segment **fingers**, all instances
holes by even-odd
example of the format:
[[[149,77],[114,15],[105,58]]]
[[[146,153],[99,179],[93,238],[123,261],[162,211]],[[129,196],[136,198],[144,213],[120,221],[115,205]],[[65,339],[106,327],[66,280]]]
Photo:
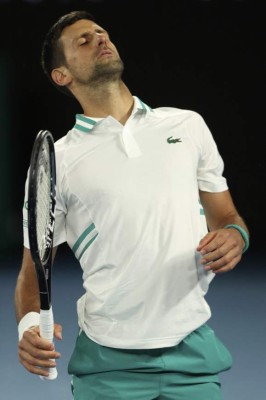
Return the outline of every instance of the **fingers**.
[[[207,271],[211,270],[215,273],[221,273],[226,272],[233,269],[237,264],[240,260],[242,255],[242,243],[241,239],[238,234],[228,229],[223,229],[215,231],[209,233],[201,240],[199,245],[197,249],[202,255],[201,263],[205,266],[205,270]]]
[[[237,264],[240,260],[241,258],[238,254],[234,255],[233,251],[226,254],[226,255],[219,258],[215,258],[218,256],[215,256],[215,251],[214,254],[209,254],[205,257],[201,259],[201,263],[205,266],[205,270],[208,271],[212,270],[215,273],[223,273],[232,270]]]
[[[23,337],[19,343],[19,360],[21,363],[29,372],[43,376],[48,376],[49,372],[45,369],[48,368],[55,367],[56,365],[55,359],[57,359],[61,356],[59,352],[55,351],[53,343],[51,343],[45,339],[41,338],[39,335],[39,330],[37,327],[28,330],[24,332]]]
[[[58,340],[62,340],[62,326],[58,324],[54,324],[54,335]]]
[[[30,372],[34,374],[40,375],[46,377],[49,375],[49,371],[46,369],[51,368],[56,366],[56,362],[52,360],[41,360],[39,357],[38,360],[34,357],[30,356],[30,354],[22,351],[23,352],[19,352],[19,360],[22,365]]]

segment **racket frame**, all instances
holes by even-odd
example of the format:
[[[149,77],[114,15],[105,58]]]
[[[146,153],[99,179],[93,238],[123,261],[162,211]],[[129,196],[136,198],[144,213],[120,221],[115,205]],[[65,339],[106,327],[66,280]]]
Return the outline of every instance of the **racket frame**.
[[[56,168],[54,142],[51,132],[46,130],[41,130],[37,135],[32,149],[29,174],[28,187],[28,229],[30,249],[36,272],[39,287],[40,299],[40,336],[52,342],[53,342],[54,325],[53,314],[51,303],[51,278],[53,257],[52,253],[53,245],[53,238],[55,219],[56,189]],[[38,175],[38,169],[42,155],[42,148],[46,140],[49,147],[49,164],[45,167],[50,169],[50,178],[49,221],[49,228],[45,235],[50,239],[46,243],[44,254],[41,256],[39,249],[37,235],[37,221],[36,208],[38,185],[37,181]],[[51,380],[57,377],[57,368],[49,368],[49,376],[40,378]]]
[[[56,187],[55,153],[52,134],[48,131],[41,130],[37,135],[32,151],[30,166],[28,190],[28,229],[31,254],[34,262],[39,286],[40,292],[40,297],[41,309],[48,310],[51,305],[51,278],[52,258],[53,236],[55,217]],[[42,155],[41,149],[45,140],[47,140],[49,146],[50,170],[50,213],[49,217],[50,221],[49,226],[49,240],[43,257],[39,254],[37,235],[37,222],[36,207],[38,184],[37,186],[38,169],[38,165],[40,158]]]

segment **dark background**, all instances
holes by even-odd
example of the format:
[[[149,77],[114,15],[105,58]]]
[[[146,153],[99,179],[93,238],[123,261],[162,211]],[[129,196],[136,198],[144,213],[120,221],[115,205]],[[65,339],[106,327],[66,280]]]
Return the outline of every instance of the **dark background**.
[[[112,40],[117,46],[126,66],[124,80],[132,92],[152,107],[169,106],[195,110],[202,115],[212,132],[225,163],[225,172],[236,206],[248,224],[251,234],[251,245],[238,267],[229,273],[216,276],[206,297],[212,309],[210,324],[233,354],[233,369],[221,376],[224,400],[265,400],[265,361],[266,357],[265,336],[266,328],[265,309],[266,305],[265,238],[266,170],[265,151],[265,72],[266,14],[263,8],[264,1],[211,0],[135,1],[127,0],[78,1],[64,0],[0,0],[0,218],[1,224],[0,257],[0,370],[2,399],[36,400],[56,399],[71,400],[70,377],[67,373],[67,365],[77,334],[76,301],[83,292],[80,267],[65,245],[56,259],[53,277],[53,305],[56,321],[63,324],[63,342],[55,342],[62,355],[58,365],[59,377],[52,383],[46,383],[28,373],[17,361],[17,330],[13,300],[16,280],[20,265],[23,244],[22,233],[22,210],[24,194],[24,185],[34,138],[40,129],[50,129],[57,140],[74,126],[76,112],[81,111],[77,104],[54,89],[42,72],[40,65],[40,51],[43,38],[49,27],[63,14],[75,9],[87,9],[97,16],[100,23],[110,31]]]
[[[77,103],[57,91],[44,76],[40,66],[40,51],[43,38],[49,27],[63,14],[75,9],[88,9],[110,33],[112,41],[116,44],[126,67],[124,78],[132,93],[151,106],[170,106],[195,110],[202,115],[212,132],[225,163],[225,174],[237,208],[248,224],[251,234],[250,252],[264,248],[266,185],[265,138],[265,41],[266,37],[265,14],[262,9],[263,2],[223,0],[126,1],[111,0],[93,1],[42,0],[14,1],[0,0],[0,133],[1,137],[0,160],[1,180],[0,215],[2,227],[1,251],[3,255],[22,251],[22,210],[25,180],[32,146],[36,133],[41,129],[50,129],[57,140],[74,126],[76,113],[81,111]]]

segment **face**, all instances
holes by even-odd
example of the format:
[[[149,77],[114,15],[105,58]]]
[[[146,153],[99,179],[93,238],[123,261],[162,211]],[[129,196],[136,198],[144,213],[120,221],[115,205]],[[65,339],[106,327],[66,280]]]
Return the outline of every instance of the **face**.
[[[79,84],[90,85],[98,85],[102,82],[114,80],[120,78],[123,70],[123,64],[116,48],[110,40],[108,33],[102,28],[94,22],[89,20],[79,20],[72,25],[65,28],[62,33],[60,40],[63,46],[66,62],[66,66],[73,80]]]

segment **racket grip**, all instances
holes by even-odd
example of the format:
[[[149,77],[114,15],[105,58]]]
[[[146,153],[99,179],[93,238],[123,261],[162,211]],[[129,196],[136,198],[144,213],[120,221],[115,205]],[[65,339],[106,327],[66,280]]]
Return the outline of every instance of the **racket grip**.
[[[49,310],[40,310],[40,336],[46,339],[51,342],[53,342],[54,332],[54,321],[52,308],[51,306]],[[57,378],[57,370],[54,366],[53,368],[48,368],[49,374],[49,376],[45,377],[44,376],[40,376],[41,379],[48,380],[53,380]]]

